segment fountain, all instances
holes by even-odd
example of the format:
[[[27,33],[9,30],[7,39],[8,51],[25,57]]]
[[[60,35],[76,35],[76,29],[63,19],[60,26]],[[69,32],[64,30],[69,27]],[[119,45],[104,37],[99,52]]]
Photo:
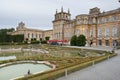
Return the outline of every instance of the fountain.
[[[50,63],[46,61],[36,61],[38,62],[34,61],[18,61],[20,62],[16,62],[8,63],[0,65],[0,80],[11,80],[9,79],[13,80],[17,78],[24,77],[27,75],[27,76],[35,74],[40,73],[51,70],[55,68],[53,65],[52,67],[52,63],[50,66]]]

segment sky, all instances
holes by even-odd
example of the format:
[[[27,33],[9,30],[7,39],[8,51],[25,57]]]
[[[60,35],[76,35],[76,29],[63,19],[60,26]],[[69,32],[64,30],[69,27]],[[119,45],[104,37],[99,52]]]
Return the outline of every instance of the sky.
[[[54,15],[56,12],[56,8],[59,12],[60,11],[62,6],[63,6],[65,12],[66,10],[66,13],[69,8],[70,10],[72,19],[75,19],[75,15],[76,16],[80,14],[87,14],[89,13],[89,9],[96,7],[100,8],[101,12],[106,11],[112,10],[115,9],[120,8],[120,2],[119,4],[118,0],[0,0],[0,29],[5,28],[15,28],[17,27],[19,22],[24,22],[26,27],[29,28],[45,30],[52,29],[52,22],[54,19]]]

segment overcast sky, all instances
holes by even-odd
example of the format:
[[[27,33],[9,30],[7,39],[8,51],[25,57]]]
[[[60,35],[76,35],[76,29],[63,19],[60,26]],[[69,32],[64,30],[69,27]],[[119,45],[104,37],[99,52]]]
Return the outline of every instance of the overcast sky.
[[[59,12],[61,8],[62,5],[64,9],[64,11],[65,11],[69,10],[67,9],[69,8],[72,15],[72,19],[74,19],[76,15],[83,14],[87,14],[89,13],[89,9],[96,7],[99,7],[101,9],[101,13],[103,11],[107,11],[115,9],[120,8],[120,3],[118,3],[118,0],[0,0],[0,28],[12,28],[10,27],[16,28],[19,22],[23,21],[26,25],[26,27],[30,28],[43,29],[43,30],[52,29],[52,22],[54,18],[54,15],[56,11],[57,8]]]

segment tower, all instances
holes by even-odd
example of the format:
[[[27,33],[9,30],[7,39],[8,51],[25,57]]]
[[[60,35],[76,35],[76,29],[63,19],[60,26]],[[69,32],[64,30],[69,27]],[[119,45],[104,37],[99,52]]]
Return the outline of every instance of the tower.
[[[64,32],[63,34],[64,27],[64,23],[70,21],[71,19],[71,15],[69,10],[68,8],[68,12],[64,12],[63,7],[61,7],[61,11],[59,13],[56,9],[56,13],[54,17],[53,24],[53,39],[58,40],[63,40],[63,38]]]

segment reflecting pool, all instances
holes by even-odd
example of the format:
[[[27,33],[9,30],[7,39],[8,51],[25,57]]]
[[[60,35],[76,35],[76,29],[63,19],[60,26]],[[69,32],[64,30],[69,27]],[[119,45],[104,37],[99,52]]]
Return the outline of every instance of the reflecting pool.
[[[16,64],[4,67],[0,68],[0,80],[8,80],[12,79],[10,80],[17,78],[18,77],[22,77],[27,74],[28,74],[28,72],[29,70],[31,74],[34,74],[39,72],[39,73],[49,70],[53,69],[52,68],[44,64],[39,64],[27,63],[23,63],[21,64]]]
[[[13,59],[16,59],[16,56],[2,56],[1,58],[0,56],[0,61]]]

